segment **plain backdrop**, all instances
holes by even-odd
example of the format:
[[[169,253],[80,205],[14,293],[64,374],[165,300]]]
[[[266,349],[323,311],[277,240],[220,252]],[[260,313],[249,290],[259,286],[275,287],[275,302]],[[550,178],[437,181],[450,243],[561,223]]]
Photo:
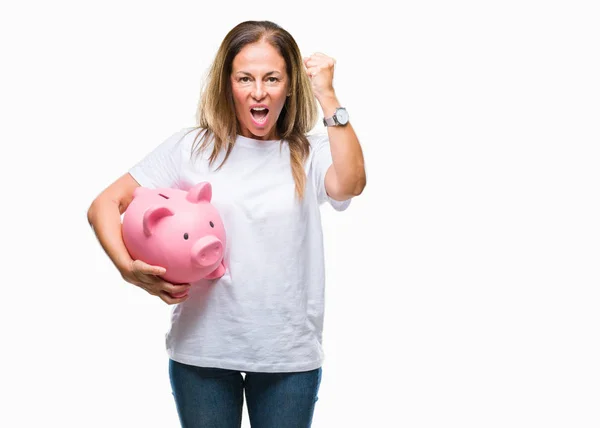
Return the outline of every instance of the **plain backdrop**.
[[[334,86],[361,141],[367,165],[368,187],[343,214],[323,205],[327,276],[323,377],[312,427],[474,427],[600,427],[599,123],[600,113],[599,15],[592,1],[454,1],[384,2],[223,2],[57,1],[4,2],[0,10],[2,66],[0,70],[1,180],[0,238],[2,265],[0,384],[2,395],[1,427],[177,427],[178,419],[169,384],[164,339],[172,307],[123,281],[101,248],[86,221],[88,205],[107,186],[171,134],[193,124],[202,80],[224,36],[236,23],[251,19],[275,21],[292,33],[305,56],[320,51],[337,59]],[[250,426],[244,405],[243,427]]]

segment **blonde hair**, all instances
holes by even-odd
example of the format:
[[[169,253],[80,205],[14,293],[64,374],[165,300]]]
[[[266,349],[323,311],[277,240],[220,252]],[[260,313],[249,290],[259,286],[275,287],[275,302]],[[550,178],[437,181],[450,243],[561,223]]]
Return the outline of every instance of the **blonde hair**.
[[[279,137],[283,141],[287,141],[290,151],[291,170],[295,183],[296,196],[303,199],[306,177],[303,166],[311,149],[306,134],[314,127],[318,117],[317,107],[309,78],[304,71],[301,53],[293,37],[284,29],[271,21],[247,21],[239,24],[232,29],[223,40],[207,75],[197,108],[197,126],[193,129],[200,129],[195,139],[191,150],[197,154],[207,147],[212,137],[214,146],[209,159],[209,165],[213,164],[222,148],[226,150],[225,158],[217,169],[221,168],[229,156],[240,130],[238,121],[236,117],[230,78],[234,58],[247,45],[264,40],[273,46],[284,59],[290,84],[288,89],[291,94],[286,101],[275,126]]]

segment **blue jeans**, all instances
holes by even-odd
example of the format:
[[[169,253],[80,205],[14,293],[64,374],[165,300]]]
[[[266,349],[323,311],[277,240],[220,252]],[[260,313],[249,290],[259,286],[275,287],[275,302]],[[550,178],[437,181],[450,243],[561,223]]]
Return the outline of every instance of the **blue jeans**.
[[[207,368],[183,364],[169,359],[169,375],[178,413],[182,428],[241,428],[244,393],[246,397],[249,418],[252,428],[310,428],[322,373],[322,368],[304,372],[262,373],[254,372],[245,372],[245,378],[240,371],[215,368]]]

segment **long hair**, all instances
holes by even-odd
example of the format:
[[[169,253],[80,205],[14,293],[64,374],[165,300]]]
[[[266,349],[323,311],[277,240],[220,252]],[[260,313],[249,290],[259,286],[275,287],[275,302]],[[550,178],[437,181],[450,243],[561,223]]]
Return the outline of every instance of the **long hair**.
[[[273,46],[284,59],[290,84],[289,89],[292,95],[288,96],[275,126],[280,138],[289,144],[291,170],[295,183],[296,196],[303,199],[306,177],[303,166],[309,154],[310,146],[306,134],[314,127],[318,117],[317,108],[310,81],[303,69],[303,63],[301,53],[297,44],[291,35],[284,29],[271,21],[246,21],[235,26],[225,37],[208,72],[200,97],[197,110],[197,125],[194,129],[200,129],[194,140],[192,151],[198,153],[204,150],[212,138],[213,149],[209,159],[209,165],[213,164],[222,148],[226,150],[225,158],[217,169],[221,168],[229,156],[240,130],[235,111],[230,78],[234,58],[247,45],[264,40]]]

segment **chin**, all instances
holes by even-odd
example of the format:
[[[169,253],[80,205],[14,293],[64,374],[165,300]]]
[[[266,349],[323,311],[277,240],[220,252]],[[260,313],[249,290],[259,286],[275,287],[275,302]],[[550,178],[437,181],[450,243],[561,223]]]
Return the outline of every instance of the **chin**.
[[[260,129],[260,128],[251,127],[247,127],[246,129],[249,134],[253,136],[251,137],[255,139],[268,140],[273,140],[277,139],[276,134],[272,133],[275,129],[273,127]]]

